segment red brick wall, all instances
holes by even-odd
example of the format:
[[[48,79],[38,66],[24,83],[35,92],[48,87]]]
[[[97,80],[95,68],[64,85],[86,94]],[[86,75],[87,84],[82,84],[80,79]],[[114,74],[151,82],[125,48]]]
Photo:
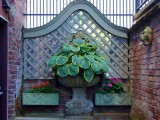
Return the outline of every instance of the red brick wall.
[[[22,50],[21,52],[22,46],[21,33],[23,21],[23,16],[25,5],[25,0],[9,0],[11,8],[9,11],[9,15],[8,20],[9,18],[8,29],[8,102],[7,100],[8,108],[8,120],[10,120],[14,117],[16,113],[15,108],[15,102],[16,98],[15,98],[16,80],[17,78],[21,79],[21,77],[22,75],[17,76],[17,67],[21,67],[22,63]]]
[[[160,16],[159,12],[158,12],[154,14],[151,12],[152,13],[147,16],[147,14],[144,19],[143,19],[134,26],[130,33],[130,77],[132,81],[132,100],[131,117],[135,120],[160,120]],[[140,34],[146,25],[152,28],[154,33],[153,34],[153,41],[151,46],[144,46],[139,37]]]

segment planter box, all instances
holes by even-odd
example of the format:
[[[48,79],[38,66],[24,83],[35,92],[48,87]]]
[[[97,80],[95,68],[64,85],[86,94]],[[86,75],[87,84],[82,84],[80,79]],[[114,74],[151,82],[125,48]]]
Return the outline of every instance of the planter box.
[[[23,93],[22,98],[22,104],[25,105],[58,105],[59,103],[59,93]]]
[[[126,93],[118,94],[117,93],[109,94],[96,93],[95,96],[95,105],[100,106],[114,106],[123,105],[128,106],[126,105],[131,105],[131,97],[130,93]]]

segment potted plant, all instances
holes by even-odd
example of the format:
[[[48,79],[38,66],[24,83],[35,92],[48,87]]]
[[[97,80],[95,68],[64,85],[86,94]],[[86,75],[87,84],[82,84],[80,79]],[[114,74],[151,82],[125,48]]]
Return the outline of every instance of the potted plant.
[[[58,105],[59,103],[59,90],[54,88],[54,87],[50,85],[48,81],[45,81],[39,84],[34,84],[32,88],[28,90],[26,90],[23,92],[22,99],[22,104],[25,105]]]
[[[123,84],[121,79],[117,78],[110,78],[110,79],[105,81],[103,85],[102,90],[97,91],[95,95],[95,105],[99,106],[112,105],[129,105],[131,104],[131,100],[130,95],[129,93],[124,91],[124,84]]]
[[[101,74],[108,71],[108,64],[107,64],[105,56],[103,56],[97,51],[97,47],[98,47],[96,43],[92,41],[86,40],[82,38],[81,39],[79,35],[78,37],[72,37],[72,42],[71,40],[70,44],[63,44],[62,47],[62,51],[58,54],[53,55],[48,61],[48,65],[52,67],[52,69],[58,76],[63,77],[72,76],[74,77],[79,75],[83,76],[85,81],[89,83],[91,83],[93,79],[96,74]]]
[[[72,100],[66,103],[66,108],[65,110],[67,115],[79,115],[83,114],[83,115],[87,114],[91,112],[93,107],[92,101],[86,99],[86,92],[85,94],[86,87],[89,87],[94,85],[99,82],[99,78],[98,75],[108,71],[108,66],[107,62],[106,57],[101,55],[98,51],[98,47],[96,43],[91,40],[86,34],[81,31],[78,31],[78,32],[72,35],[71,40],[69,44],[63,44],[62,49],[62,51],[58,54],[53,55],[48,61],[48,65],[51,66],[52,70],[53,73],[59,76],[58,81],[63,85],[67,87],[72,87],[73,92],[73,96]],[[75,103],[79,103],[78,106],[74,106],[77,104]]]

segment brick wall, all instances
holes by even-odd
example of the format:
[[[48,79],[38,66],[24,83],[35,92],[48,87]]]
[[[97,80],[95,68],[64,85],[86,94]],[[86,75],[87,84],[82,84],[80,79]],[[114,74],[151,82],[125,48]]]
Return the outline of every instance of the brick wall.
[[[22,62],[22,53],[21,49],[22,47],[21,32],[23,20],[23,16],[25,5],[25,0],[9,0],[11,8],[9,11],[9,15],[8,16],[9,20],[8,27],[8,63],[8,102],[7,100],[8,108],[8,120],[11,120],[16,114],[15,106],[16,94],[15,95],[17,83],[16,81],[17,79],[21,79],[21,75],[22,76],[20,72],[19,72],[20,74],[16,74],[18,73],[18,69],[21,68]]]
[[[157,10],[153,12],[153,11],[150,12],[143,18],[138,22],[133,27],[130,32],[130,77],[132,81],[132,100],[131,117],[135,120],[160,120],[160,18],[159,9],[157,9]],[[153,38],[152,45],[150,46],[144,46],[139,37],[140,34],[146,25],[152,28],[154,33],[153,34]]]

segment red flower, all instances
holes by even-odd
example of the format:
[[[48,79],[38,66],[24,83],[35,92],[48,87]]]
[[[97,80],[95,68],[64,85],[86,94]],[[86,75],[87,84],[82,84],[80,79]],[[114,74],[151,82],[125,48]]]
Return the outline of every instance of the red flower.
[[[35,89],[39,89],[40,87],[40,85],[36,84],[34,84],[33,88]]]
[[[44,87],[49,85],[49,82],[47,81],[43,82],[42,81],[41,86]]]

